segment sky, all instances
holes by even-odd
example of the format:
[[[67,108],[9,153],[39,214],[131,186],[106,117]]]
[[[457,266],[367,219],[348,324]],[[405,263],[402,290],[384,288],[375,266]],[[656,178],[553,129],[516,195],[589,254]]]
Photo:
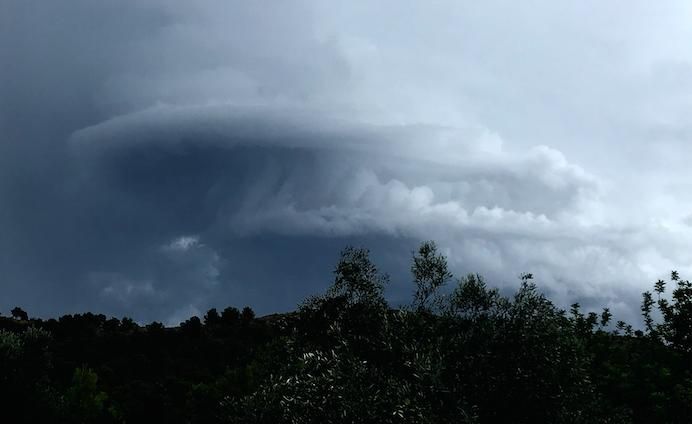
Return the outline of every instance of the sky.
[[[306,296],[326,290],[341,249],[348,245],[368,247],[380,269],[392,277],[386,294],[394,305],[409,300],[413,287],[408,272],[411,254],[422,240],[435,240],[457,276],[471,272],[484,274],[492,286],[515,289],[521,272],[532,272],[540,289],[563,308],[578,300],[588,309],[611,308],[616,318],[636,322],[641,292],[674,269],[692,277],[692,32],[692,4],[685,1],[424,1],[273,1],[67,0],[60,2],[0,0],[0,313],[18,304],[32,315],[45,317],[88,311],[172,324],[213,307],[250,305],[260,314],[292,310]]]

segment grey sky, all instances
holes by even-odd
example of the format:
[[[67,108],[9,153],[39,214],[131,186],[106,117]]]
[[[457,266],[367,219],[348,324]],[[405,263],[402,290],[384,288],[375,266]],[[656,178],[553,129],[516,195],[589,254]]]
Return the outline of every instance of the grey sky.
[[[261,313],[290,309],[306,295],[324,289],[339,250],[348,243],[369,246],[383,269],[394,276],[389,292],[392,301],[404,300],[411,290],[406,272],[409,253],[421,239],[435,239],[448,254],[455,272],[484,272],[494,284],[509,288],[521,271],[534,272],[542,289],[563,306],[577,299],[592,307],[609,306],[623,319],[635,317],[639,293],[674,268],[692,275],[692,173],[689,169],[692,128],[692,7],[686,2],[458,2],[371,2],[87,1],[44,2],[0,0],[0,311],[19,303],[40,316],[88,310],[171,322],[213,306],[250,304]]]

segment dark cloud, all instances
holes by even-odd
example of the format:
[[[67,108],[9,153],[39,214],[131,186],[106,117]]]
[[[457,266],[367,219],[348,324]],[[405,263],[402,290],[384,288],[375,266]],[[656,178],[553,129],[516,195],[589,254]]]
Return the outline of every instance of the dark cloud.
[[[676,195],[690,178],[680,165],[665,171],[643,170],[645,164],[679,163],[687,149],[681,141],[689,128],[684,72],[690,63],[671,42],[664,49],[657,40],[685,40],[689,28],[674,8],[661,10],[652,24],[647,4],[632,5],[625,20],[620,9],[602,5],[602,19],[592,19],[593,5],[576,7],[567,15],[546,2],[529,13],[490,3],[387,7],[368,4],[329,7],[315,2],[282,3],[207,1],[99,2],[75,0],[59,3],[0,1],[0,310],[19,304],[42,316],[88,309],[172,322],[212,306],[251,304],[262,313],[290,309],[305,296],[326,287],[339,250],[348,244],[368,245],[383,268],[394,276],[389,296],[396,303],[409,296],[408,257],[420,239],[437,239],[457,273],[483,271],[494,283],[509,286],[520,272],[531,271],[541,279],[542,288],[564,305],[579,298],[590,305],[607,304],[623,315],[632,314],[631,302],[652,277],[689,263],[689,201]],[[638,30],[644,20],[653,28],[645,34]]]

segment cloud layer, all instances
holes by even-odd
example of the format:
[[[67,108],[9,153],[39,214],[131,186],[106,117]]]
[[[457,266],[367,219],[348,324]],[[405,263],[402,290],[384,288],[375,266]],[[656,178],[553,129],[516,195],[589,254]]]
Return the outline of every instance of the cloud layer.
[[[687,170],[690,91],[690,9],[685,3],[654,6],[647,2],[606,5],[584,1],[566,11],[547,1],[520,5],[503,2],[353,3],[338,5],[309,2],[281,3],[203,2],[95,2],[74,0],[58,5],[0,1],[0,310],[18,304],[44,315],[91,309],[172,323],[212,306],[252,304],[260,313],[291,309],[303,296],[326,287],[339,249],[349,243],[366,244],[394,279],[388,295],[397,303],[410,294],[406,260],[419,240],[435,239],[448,254],[455,272],[485,272],[496,285],[513,285],[519,272],[534,272],[544,289],[563,305],[578,300],[592,307],[609,306],[628,320],[636,314],[639,292],[672,268],[691,272],[692,199],[686,195],[692,176]]]

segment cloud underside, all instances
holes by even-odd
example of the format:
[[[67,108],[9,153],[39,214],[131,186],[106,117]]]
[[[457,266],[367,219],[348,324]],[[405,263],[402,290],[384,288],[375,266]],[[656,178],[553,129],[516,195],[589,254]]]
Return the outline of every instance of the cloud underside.
[[[123,193],[138,217],[147,216],[176,221],[170,230],[218,240],[243,240],[260,238],[315,239],[357,240],[373,237],[390,244],[400,240],[410,251],[418,240],[435,239],[445,248],[456,271],[487,273],[506,285],[522,271],[531,271],[542,277],[545,290],[563,299],[597,299],[617,305],[625,289],[616,283],[625,276],[640,277],[647,272],[633,258],[642,247],[635,244],[642,235],[599,218],[596,213],[604,204],[600,180],[567,160],[560,152],[543,145],[509,154],[498,136],[482,129],[454,129],[445,127],[376,125],[338,120],[312,111],[226,105],[178,107],[160,105],[155,108],[110,120],[74,133],[69,144],[96,191]],[[392,287],[394,297],[404,298],[409,289],[406,274],[398,274],[404,279]],[[168,243],[191,243],[189,238],[176,239],[171,231]]]

